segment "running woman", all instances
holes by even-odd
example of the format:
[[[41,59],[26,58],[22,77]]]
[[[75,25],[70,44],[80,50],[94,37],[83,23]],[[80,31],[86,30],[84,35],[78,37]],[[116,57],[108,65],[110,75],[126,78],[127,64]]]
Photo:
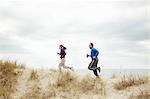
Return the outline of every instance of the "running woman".
[[[62,67],[65,69],[69,69],[73,71],[73,67],[69,67],[65,65],[65,60],[66,52],[65,51],[66,49],[67,48],[62,45],[59,46],[60,51],[61,52],[56,54],[60,55],[60,58],[61,60],[59,64],[59,69],[61,73]]]

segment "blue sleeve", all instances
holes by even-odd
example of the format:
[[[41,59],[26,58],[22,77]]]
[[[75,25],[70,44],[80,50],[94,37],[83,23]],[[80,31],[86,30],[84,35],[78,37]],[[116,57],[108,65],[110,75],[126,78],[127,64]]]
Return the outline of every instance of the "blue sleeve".
[[[97,57],[99,55],[99,51],[95,49],[96,53],[95,56]]]
[[[96,56],[97,57],[99,55],[99,51],[94,48],[91,50],[91,57]]]

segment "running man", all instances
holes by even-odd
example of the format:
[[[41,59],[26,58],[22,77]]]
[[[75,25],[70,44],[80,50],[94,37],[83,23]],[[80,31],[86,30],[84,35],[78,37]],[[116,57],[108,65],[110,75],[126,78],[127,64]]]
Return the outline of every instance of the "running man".
[[[60,51],[61,52],[56,54],[60,55],[61,60],[59,64],[59,69],[60,73],[61,71],[62,66],[64,69],[69,69],[73,71],[73,67],[69,67],[65,66],[65,60],[66,52],[65,51],[66,49],[67,48],[62,45],[59,46]]]
[[[92,42],[91,44],[90,42],[89,47],[91,50],[91,55],[88,55],[87,53],[87,58],[90,57],[91,57],[91,61],[92,60],[88,67],[89,70],[93,70],[95,76],[98,77],[100,76],[98,74],[97,71],[98,70],[100,74],[100,67],[97,67],[99,59],[98,60],[99,51],[98,50],[94,48],[94,44]]]

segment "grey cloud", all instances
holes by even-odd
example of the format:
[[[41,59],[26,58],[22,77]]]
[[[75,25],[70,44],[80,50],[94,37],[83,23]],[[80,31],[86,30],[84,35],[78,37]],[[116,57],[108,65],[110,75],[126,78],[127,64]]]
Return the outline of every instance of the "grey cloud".
[[[147,26],[147,24],[145,20],[127,20],[129,21],[117,22],[102,24],[98,24],[92,27],[91,31],[95,32],[95,34],[103,34],[103,33],[108,37],[112,37],[110,38],[114,37],[122,39],[137,41],[146,40],[150,39],[149,36],[149,32]]]
[[[113,49],[116,50],[125,50],[126,52],[135,53],[140,56],[140,55],[143,56],[144,55],[145,57],[148,53],[149,49],[148,49],[142,45],[135,41],[123,41],[125,42],[121,42],[115,46],[117,47]]]
[[[28,51],[27,49],[22,46],[24,45],[22,45],[16,40],[6,37],[4,37],[0,36],[0,53],[29,53],[29,49]]]
[[[144,18],[144,20],[142,19],[138,19],[140,20],[127,20],[120,22],[117,21],[115,22],[100,23],[95,25],[90,26],[86,26],[81,24],[67,24],[62,27],[62,28],[60,27],[57,32],[58,34],[60,31],[60,35],[62,33],[76,33],[80,34],[80,33],[84,34],[88,34],[92,36],[93,34],[93,36],[97,35],[95,36],[105,38],[107,39],[112,38],[116,38],[128,40],[133,41],[141,41],[150,39],[149,36],[149,31],[147,27],[147,22]]]
[[[18,45],[14,44],[0,44],[0,53],[28,53],[28,51],[24,48]]]
[[[125,22],[119,23],[121,22],[107,23],[103,23],[97,24],[93,26],[88,26],[77,23],[66,23],[60,26],[54,27],[55,28],[46,27],[46,28],[40,25],[40,23],[37,23],[37,20],[25,18],[22,18],[17,12],[17,14],[10,9],[5,7],[0,13],[0,16],[6,20],[9,19],[15,20],[19,24],[15,27],[17,31],[11,31],[13,32],[17,34],[17,35],[21,37],[23,36],[33,38],[53,38],[57,37],[57,35],[61,36],[62,34],[73,33],[88,33],[93,34],[93,33],[102,35],[106,33],[108,37],[110,33],[111,34],[114,34],[109,37],[113,37],[113,36],[131,40],[141,40],[148,39],[148,32],[146,27],[144,23],[142,22],[146,20],[134,20],[132,21],[128,20]],[[132,1],[128,1],[124,0],[126,1],[117,2],[120,4],[121,3],[122,5],[129,6],[131,5],[131,8],[134,4],[136,7],[140,7],[137,5],[141,5],[143,6],[147,5],[146,0],[141,0],[130,2]],[[53,35],[48,35],[51,34]]]
[[[118,3],[122,6],[123,5],[129,7],[136,8],[137,7],[141,7],[149,5],[150,1],[148,0],[126,0],[122,1],[118,1]]]
[[[22,15],[17,12],[15,12],[11,9],[6,7],[0,7],[1,8],[0,13],[0,20],[4,22],[10,20],[14,21],[12,22],[14,23],[7,24],[13,27],[14,29],[14,31],[11,31],[12,33],[17,35],[20,36],[30,36],[30,35],[39,31],[41,27],[36,21],[27,17],[22,16]],[[28,16],[30,15],[25,15]]]
[[[44,39],[49,38],[56,38],[64,34],[68,34],[73,33],[71,34],[77,33],[81,34],[80,33],[92,35],[96,35],[100,37],[103,37],[107,39],[112,38],[117,38],[129,40],[134,41],[148,40],[149,38],[148,31],[149,33],[147,26],[146,28],[147,22],[147,21],[146,17],[137,19],[139,18],[137,18],[132,20],[126,20],[118,21],[114,22],[100,23],[93,25],[89,26],[78,23],[64,23],[63,25],[54,27],[55,28],[48,27],[44,27],[39,24],[41,23],[37,23],[37,20],[27,19],[29,18],[22,18],[17,12],[17,14],[11,10],[9,7],[8,10],[5,6],[5,10],[3,9],[2,8],[0,12],[1,20],[6,20],[10,19],[14,20],[19,24],[15,26],[16,30],[17,31],[11,31],[12,33],[18,35],[16,36],[25,37],[36,38],[40,38]],[[129,6],[125,4],[127,4],[129,3],[130,5],[134,4],[138,6],[139,5],[144,5],[144,7],[146,3],[145,2],[147,1],[142,1],[142,3],[141,0],[137,2],[121,2],[126,5],[125,6]]]
[[[137,15],[131,15],[132,19],[127,17],[128,19],[124,20],[123,18],[119,18],[121,19],[112,22],[101,23],[99,19],[95,25],[89,23],[88,25],[78,21],[76,22],[71,22],[72,20],[68,23],[64,22],[63,24],[60,24],[56,22],[55,26],[52,26],[51,20],[45,19],[45,22],[41,22],[43,17],[41,17],[34,19],[35,16],[36,18],[37,13],[33,13],[33,15],[30,15],[31,13],[30,8],[26,9],[22,9],[22,11],[26,11],[30,13],[23,12],[18,14],[17,9],[13,9],[13,6],[6,6],[4,7],[0,7],[0,18],[1,22],[12,20],[15,24],[16,25],[9,23],[10,28],[13,28],[13,30],[10,30],[14,36],[20,37],[20,39],[25,37],[31,40],[34,39],[41,39],[42,44],[42,40],[49,39],[48,41],[50,42],[55,40],[51,38],[61,38],[62,35],[67,34],[77,35],[80,36],[80,34],[84,34],[88,35],[89,38],[96,38],[101,39],[101,38],[105,39],[104,41],[98,40],[99,47],[101,47],[100,43],[101,44],[103,44],[102,53],[105,52],[109,54],[111,54],[107,59],[113,60],[113,58],[117,58],[117,62],[120,58],[125,56],[127,61],[129,60],[129,65],[131,61],[131,65],[132,63],[131,58],[136,58],[138,55],[141,59],[139,59],[138,61],[145,64],[148,64],[145,62],[141,62],[142,58],[144,60],[148,60],[147,55],[149,51],[149,49],[143,45],[139,44],[139,41],[145,41],[145,42],[150,39],[149,36],[149,31],[147,25],[148,23],[147,18],[145,15],[141,15],[144,16],[142,18]],[[29,53],[31,52],[27,49],[23,47],[22,43],[15,39],[12,39],[9,35],[8,37],[0,35],[0,53]],[[122,7],[127,7],[127,9],[131,9],[133,11],[134,8],[143,7],[145,7],[146,3],[144,2],[138,2],[138,3],[134,0],[136,2],[130,3],[132,2],[124,2],[116,3],[118,7],[118,5]],[[128,55],[128,53],[134,53],[133,56]],[[115,40],[111,42],[112,41],[108,39],[112,39],[113,37]],[[112,62],[113,65],[119,64],[119,61],[115,64]],[[126,53],[127,57],[123,54]],[[33,61],[31,56],[30,58],[31,60]],[[7,30],[6,32],[4,31],[7,35]],[[33,5],[37,5],[35,4],[33,3]],[[27,5],[24,7],[28,7]],[[71,39],[75,39],[77,38],[73,38]],[[77,46],[81,46],[80,44]],[[73,50],[74,52],[77,50]],[[119,54],[116,52],[120,52]],[[32,8],[30,5],[31,9],[32,10]],[[25,15],[20,15],[23,14]],[[101,56],[104,57],[106,56]]]

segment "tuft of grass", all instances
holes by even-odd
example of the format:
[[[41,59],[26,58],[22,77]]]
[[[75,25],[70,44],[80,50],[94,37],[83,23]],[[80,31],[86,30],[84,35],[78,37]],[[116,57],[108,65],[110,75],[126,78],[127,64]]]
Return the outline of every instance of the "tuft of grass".
[[[28,92],[20,98],[23,99],[42,99],[41,90],[41,88],[36,84],[34,85],[33,85],[29,91],[30,92]]]
[[[99,78],[93,78],[89,76],[87,76],[80,78],[69,72],[65,72],[60,75],[59,76],[55,86],[53,86],[55,90],[55,92],[62,93],[70,93],[69,96],[62,96],[65,97],[70,98],[74,96],[77,96],[83,94],[87,95],[91,94],[94,95],[92,94],[99,95],[104,95],[106,94],[105,89],[105,85],[103,81]]]
[[[51,83],[47,88],[46,93],[45,91],[43,95],[42,93],[42,98],[47,99],[54,97],[55,97],[57,92],[56,91],[56,87],[51,85]]]
[[[77,83],[78,85],[77,86],[82,93],[93,90],[95,85],[95,79],[89,76],[87,76],[83,78]]]
[[[18,75],[21,73],[17,71],[17,70],[20,65],[19,64],[18,65],[16,61],[12,61],[8,60],[4,61],[5,60],[0,60],[0,98],[5,99],[10,99],[11,95],[15,90],[15,87],[17,83]]]
[[[139,77],[141,76],[136,76],[132,75],[126,76],[124,75],[119,82],[118,82],[114,84],[114,88],[118,90],[123,90],[129,87],[137,85],[136,86],[143,84],[148,83],[148,77],[147,76],[143,76]]]
[[[77,87],[79,92],[89,95],[87,94],[94,94],[92,93],[102,95],[106,95],[105,89],[105,85],[103,81],[99,78],[93,78],[89,76],[86,76],[82,78],[77,82],[77,86],[75,87]]]
[[[110,78],[113,79],[117,78],[116,74],[114,72]]]
[[[39,76],[37,70],[33,70],[32,69],[31,74],[29,78],[29,80],[38,80]]]
[[[75,76],[71,75],[71,73],[69,72],[64,72],[60,74],[57,80],[56,85],[58,87],[67,87],[65,86],[72,82],[76,79]]]
[[[52,97],[56,96],[56,92],[54,87],[53,86],[49,86],[48,90],[48,94],[49,96],[47,97]]]
[[[20,64],[18,67],[18,69],[24,69],[25,71],[26,68],[24,64]]]
[[[132,95],[128,98],[131,99],[150,99],[150,90],[146,89],[147,90],[141,90],[140,88],[140,93],[137,95]]]

